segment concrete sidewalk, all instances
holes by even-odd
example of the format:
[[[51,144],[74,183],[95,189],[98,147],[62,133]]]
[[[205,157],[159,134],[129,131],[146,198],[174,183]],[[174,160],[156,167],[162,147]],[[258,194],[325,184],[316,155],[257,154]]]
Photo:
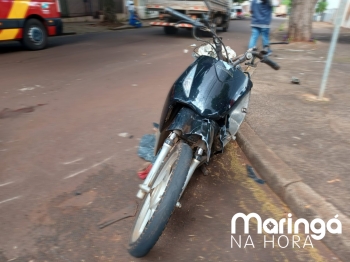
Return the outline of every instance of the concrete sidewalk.
[[[327,23],[314,23],[314,34],[317,43],[295,43],[287,45],[273,45],[273,54],[271,58],[281,65],[281,71],[275,71],[263,64],[259,64],[253,75],[254,86],[248,116],[238,135],[238,142],[259,173],[299,218],[305,218],[310,221],[316,218],[321,218],[326,222],[338,215],[341,222],[343,231],[341,235],[333,235],[328,232],[323,240],[343,261],[350,261],[350,178],[348,174],[350,167],[349,155],[350,133],[350,94],[348,86],[350,82],[350,30],[342,30],[334,58],[325,96],[330,101],[316,101],[312,99],[319,91],[332,32],[332,28]],[[281,41],[285,34],[283,30],[277,32],[275,40]],[[292,76],[300,79],[300,85],[291,83]]]

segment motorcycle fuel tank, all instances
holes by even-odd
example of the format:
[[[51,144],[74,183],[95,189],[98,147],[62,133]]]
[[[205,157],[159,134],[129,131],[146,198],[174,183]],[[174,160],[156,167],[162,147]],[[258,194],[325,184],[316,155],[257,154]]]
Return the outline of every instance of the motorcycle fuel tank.
[[[208,56],[201,56],[190,66],[187,69],[174,84],[169,94],[167,103],[169,106],[176,103],[180,103],[188,106],[189,107],[202,117],[214,120],[220,119],[227,115],[231,108],[239,98],[251,89],[252,83],[247,75],[243,73],[240,69],[235,69],[225,62],[213,58]]]

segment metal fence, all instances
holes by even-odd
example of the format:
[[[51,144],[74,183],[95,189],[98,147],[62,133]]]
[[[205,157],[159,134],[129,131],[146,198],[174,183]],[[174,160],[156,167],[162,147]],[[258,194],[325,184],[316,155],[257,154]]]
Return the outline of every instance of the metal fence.
[[[103,11],[104,5],[104,0],[60,0],[61,14],[62,17],[69,17],[90,16],[94,16],[100,12]],[[114,0],[116,4],[116,13],[124,13],[124,0]]]

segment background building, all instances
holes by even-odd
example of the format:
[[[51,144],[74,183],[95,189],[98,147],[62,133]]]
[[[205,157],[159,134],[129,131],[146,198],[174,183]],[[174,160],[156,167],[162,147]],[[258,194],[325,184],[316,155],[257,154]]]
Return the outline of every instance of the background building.
[[[61,12],[62,17],[71,17],[88,16],[92,16],[96,15],[96,13],[103,10],[103,0],[60,0]],[[114,0],[116,4],[117,12],[118,13],[125,13],[124,0]]]
[[[92,16],[96,16],[103,11],[104,7],[104,0],[60,0],[61,12],[62,17],[73,17]],[[155,18],[159,16],[158,12],[150,11],[146,11],[146,6],[147,0],[134,0],[135,7],[138,12],[141,19]],[[125,0],[114,0],[116,4],[117,14],[128,14],[125,6]]]
[[[340,10],[339,7],[341,1],[339,0],[328,0],[327,2],[328,4],[327,9],[324,14],[323,19],[320,16],[316,15],[315,16],[315,20],[321,20],[325,22],[335,23],[335,18],[337,14],[338,11]],[[350,28],[350,0],[348,0],[345,8],[346,12],[346,14],[342,22],[342,26],[348,28]]]

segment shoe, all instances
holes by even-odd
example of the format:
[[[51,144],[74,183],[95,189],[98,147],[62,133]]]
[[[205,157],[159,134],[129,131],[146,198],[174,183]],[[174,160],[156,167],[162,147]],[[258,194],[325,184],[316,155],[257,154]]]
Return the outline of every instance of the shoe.
[[[262,51],[263,54],[269,56],[272,54],[272,50],[268,47],[270,46],[264,46],[263,50]]]

